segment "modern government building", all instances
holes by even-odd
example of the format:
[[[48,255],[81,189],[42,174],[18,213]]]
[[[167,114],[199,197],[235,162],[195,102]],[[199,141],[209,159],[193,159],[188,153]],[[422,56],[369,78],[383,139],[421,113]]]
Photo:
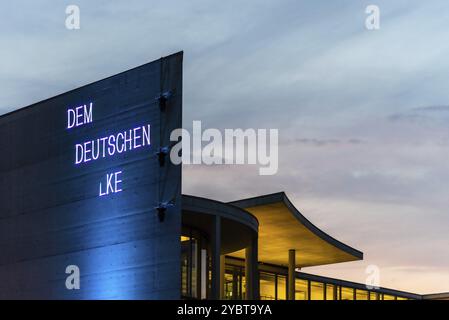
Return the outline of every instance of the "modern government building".
[[[330,300],[401,300],[448,299],[447,293],[427,296],[385,288],[368,288],[362,284],[305,273],[300,268],[363,260],[363,253],[335,239],[309,221],[290,201],[284,192],[260,196],[228,203],[181,194],[182,165],[171,162],[168,156],[173,147],[171,133],[182,127],[182,69],[183,53],[180,52],[0,116],[0,299],[137,299]]]
[[[363,253],[341,242],[327,234],[311,223],[289,200],[285,193],[281,192],[227,203],[197,197],[184,195],[182,207],[182,274],[182,297],[188,299],[241,299],[294,300],[400,300],[449,299],[449,294],[422,295],[385,288],[375,288],[367,289],[367,285],[300,272],[299,268],[325,265],[359,260],[363,260]]]

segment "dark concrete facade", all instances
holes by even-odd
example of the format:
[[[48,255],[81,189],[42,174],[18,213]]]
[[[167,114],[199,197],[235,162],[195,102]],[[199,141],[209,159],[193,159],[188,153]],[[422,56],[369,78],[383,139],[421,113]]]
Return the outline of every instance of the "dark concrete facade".
[[[169,145],[169,132],[182,126],[182,53],[178,53],[38,103],[0,117],[0,299],[179,299],[181,204],[181,166],[174,166],[168,161],[161,167],[157,157],[158,148]],[[76,165],[74,145],[147,124],[151,124],[151,146]],[[67,109],[93,102],[93,122],[68,130]],[[121,170],[121,192],[99,197],[99,184],[107,174]],[[65,272],[68,265],[78,265],[81,275],[81,289],[69,291],[64,284],[68,276]],[[160,202],[170,202],[163,222],[159,221],[156,209]],[[163,112],[158,98],[163,92],[171,92]]]

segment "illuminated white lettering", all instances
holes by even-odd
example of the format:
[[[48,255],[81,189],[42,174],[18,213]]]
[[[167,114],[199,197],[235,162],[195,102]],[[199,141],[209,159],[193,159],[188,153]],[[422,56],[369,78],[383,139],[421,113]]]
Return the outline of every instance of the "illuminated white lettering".
[[[100,139],[97,139],[96,141],[96,146],[95,148],[95,143],[93,140],[92,143],[92,160],[97,160],[99,158],[100,144]]]
[[[102,156],[104,159],[105,155],[105,149],[106,151],[105,143],[108,138],[106,137],[100,139],[102,142]]]
[[[122,182],[119,177],[122,173],[122,171],[118,171],[118,172],[111,173],[106,175],[106,189],[104,192],[102,188],[102,184],[100,181],[99,190],[99,195],[100,197],[111,194],[116,193],[123,191],[120,186]]]
[[[79,126],[83,124],[83,122],[79,121],[83,116],[83,115],[79,110],[84,108],[84,106],[81,106],[76,108],[76,126]]]
[[[82,162],[83,160],[83,146],[80,144],[76,144],[75,148],[76,150],[76,157],[75,164],[78,164]]]
[[[85,105],[80,106],[74,109],[68,109],[67,112],[67,129],[72,129],[70,128],[76,127],[89,123],[93,122],[93,103],[90,103],[89,106]]]
[[[147,125],[147,128],[143,127],[142,126],[143,136],[143,141],[142,145],[144,146],[147,145],[151,145],[150,136],[150,125]]]
[[[115,193],[120,192],[123,190],[118,186],[121,184],[122,180],[119,180],[118,177],[123,172],[119,171],[117,172],[115,172]]]
[[[114,155],[115,153],[115,140],[116,142],[115,136],[111,135],[110,137],[109,135],[108,142],[108,152],[110,156]]]
[[[139,142],[139,144],[135,143],[141,138],[141,136],[137,134],[137,130],[138,131],[142,129],[139,127],[133,129],[134,133],[134,148],[138,148],[142,146],[141,145]]]
[[[84,143],[84,162],[88,162],[92,160],[89,156],[88,158],[88,154],[91,153],[92,150],[87,147],[90,146],[92,142],[90,141],[88,141]]]
[[[72,109],[68,109],[67,111],[68,119],[68,123],[67,128],[69,129],[74,127],[75,125],[75,111]]]
[[[124,134],[122,133],[118,133],[117,135],[116,142],[117,146],[116,147],[118,153],[122,153],[122,152],[127,149],[125,149],[126,147],[124,143],[120,144],[119,143],[119,138],[124,141]],[[121,146],[121,148],[118,147]]]
[[[88,110],[85,104],[84,107],[84,111],[85,119],[85,123],[91,123],[93,121],[92,112],[92,107],[93,105],[94,104],[90,103]]]
[[[151,145],[150,134],[150,125],[147,125],[127,130],[111,135],[92,140],[86,141],[84,143],[76,145],[76,156],[75,163],[77,164],[97,160],[100,158],[104,158],[107,156],[113,156],[118,153],[118,154],[142,147]]]
[[[129,136],[125,130],[124,137],[124,151],[132,150],[132,134],[133,130],[129,130]],[[127,146],[129,143],[129,148],[127,148]]]

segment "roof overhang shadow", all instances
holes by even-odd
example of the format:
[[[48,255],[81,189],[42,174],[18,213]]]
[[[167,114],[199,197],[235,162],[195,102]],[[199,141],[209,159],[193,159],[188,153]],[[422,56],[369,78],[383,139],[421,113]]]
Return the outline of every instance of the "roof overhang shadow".
[[[289,249],[296,249],[296,267],[308,267],[359,260],[363,260],[363,253],[335,239],[314,225],[296,209],[284,192],[283,192],[241,200],[228,203],[237,206],[246,210],[255,216],[259,222],[259,261],[273,264],[284,265],[288,265],[288,253]],[[232,256],[243,258],[245,253],[239,252]]]

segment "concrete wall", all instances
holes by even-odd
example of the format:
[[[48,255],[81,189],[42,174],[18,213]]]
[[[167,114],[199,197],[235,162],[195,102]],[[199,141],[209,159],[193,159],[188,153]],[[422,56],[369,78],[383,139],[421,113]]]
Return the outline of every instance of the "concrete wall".
[[[66,93],[0,117],[0,298],[39,299],[179,299],[180,293],[181,166],[173,166],[169,162],[161,169],[156,154],[160,145],[168,145],[169,131],[182,125],[182,53],[179,53]],[[75,144],[147,124],[151,124],[151,145],[87,163],[75,164]],[[93,122],[67,130],[67,109],[93,102]],[[99,197],[99,182],[105,183],[106,174],[121,170],[121,192]],[[68,276],[65,272],[68,265],[77,265],[81,273],[81,289],[67,290],[65,283]],[[165,221],[159,222],[155,209],[159,201],[173,200],[174,205],[168,209]],[[156,96],[170,89],[174,95],[169,99],[166,112],[161,112]]]

